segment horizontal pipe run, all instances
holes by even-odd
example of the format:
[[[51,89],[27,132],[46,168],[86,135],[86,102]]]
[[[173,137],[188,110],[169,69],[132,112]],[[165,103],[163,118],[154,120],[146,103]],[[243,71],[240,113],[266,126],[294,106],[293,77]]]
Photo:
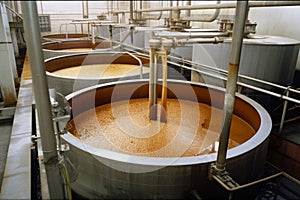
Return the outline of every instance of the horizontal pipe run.
[[[190,13],[186,16],[188,17],[182,17],[181,20],[188,21],[204,22],[212,22],[216,20],[219,15],[220,11],[219,7],[218,9],[215,10],[214,14],[213,14],[208,18],[198,17],[200,16],[192,17],[191,18]],[[220,0],[218,0],[217,3],[218,4],[220,4]],[[189,10],[188,10],[189,12],[191,11]]]
[[[218,43],[222,43],[223,41],[222,39],[218,37],[213,37],[215,38],[197,38],[185,39],[181,39],[176,41],[177,44],[183,44],[181,45],[188,44],[203,43],[213,43],[217,44]]]
[[[291,176],[285,172],[284,172],[279,168],[273,164],[268,161],[266,163],[279,171],[282,171],[283,175],[283,176],[299,185],[300,187],[300,180],[297,179]]]
[[[274,97],[277,97],[282,99],[285,100],[299,104],[300,104],[300,100],[295,99],[284,95],[273,92],[269,90],[264,89],[254,86],[244,83],[238,81],[237,84],[238,85],[247,88],[270,95]],[[203,71],[190,67],[184,66],[174,62],[168,61],[168,63],[184,68],[188,70],[189,70],[200,73],[204,75],[210,76],[214,78],[218,78],[224,81],[228,80],[225,78],[227,77],[217,76],[208,72]]]
[[[138,12],[147,12],[162,11],[166,11],[185,10],[191,10],[210,9],[227,9],[236,8],[236,3],[233,3],[229,2],[231,3],[213,4],[194,5],[188,6],[168,7],[164,8],[160,8],[140,9],[136,11]],[[300,1],[256,1],[252,2],[249,2],[248,6],[251,7],[267,7],[286,6],[300,6]],[[129,10],[120,10],[118,11],[117,11],[112,12],[116,14],[121,13],[129,13]]]
[[[252,81],[270,86],[281,89],[286,90],[287,90],[287,87],[266,81],[251,77],[244,75],[239,74],[238,77],[241,78]],[[188,64],[201,67],[205,69],[211,70],[222,74],[226,76],[227,76],[227,70],[225,70],[218,68],[202,64],[197,63],[192,61],[186,60],[183,61],[187,64]],[[168,58],[171,59],[173,59],[182,62],[182,59],[174,56],[169,55]],[[289,91],[292,92],[299,94],[300,94],[300,91],[295,89],[289,88]],[[187,67],[187,69],[201,73],[203,73],[202,71]],[[127,46],[132,47],[134,46],[127,45]],[[148,53],[147,49],[146,51],[145,49],[144,51]],[[178,63],[174,63],[175,66]],[[283,96],[281,95],[277,96],[279,97]],[[144,50],[140,48],[139,50]],[[177,66],[181,66],[183,65],[179,65]],[[226,80],[225,78],[224,80]]]
[[[282,172],[278,172],[280,173],[277,173],[273,175],[257,180],[243,185],[238,186],[231,188],[229,187],[221,181],[218,177],[214,175],[212,176],[213,178],[214,179],[228,191],[232,192],[235,191],[251,186],[255,185],[256,184],[264,182],[278,177],[284,175],[284,173]]]
[[[251,89],[256,91],[261,92],[268,95],[292,102],[299,104],[300,104],[300,100],[295,99],[284,95],[273,92],[269,90],[264,89],[254,86],[244,83],[238,81],[237,84],[240,86]],[[221,76],[217,76],[208,72],[203,71],[190,67],[181,65],[177,63],[170,61],[167,62],[170,64],[175,65],[183,68],[189,70],[200,73],[204,75],[210,76],[214,78],[218,78],[224,81],[228,80],[226,78]],[[263,81],[262,80],[261,83],[265,83],[266,84],[270,82]],[[283,87],[280,89],[284,89],[287,87],[280,86]],[[137,54],[141,54],[142,53],[136,52]],[[253,81],[258,80],[253,78]],[[296,90],[294,90],[297,92],[300,92]],[[276,87],[276,84],[273,85]],[[292,91],[290,88],[289,91]],[[225,74],[224,74],[225,76],[227,75]],[[194,62],[193,64],[195,64]],[[250,76],[249,78],[251,78]]]
[[[300,100],[299,100],[280,94],[254,86],[243,83],[238,81],[237,84],[241,86],[273,96],[299,104],[300,104]],[[274,87],[280,89],[287,90],[287,87],[273,83],[266,81],[258,79],[244,75],[239,74],[238,77],[266,85]],[[188,64],[201,67],[210,70],[220,73],[223,75],[227,76],[227,70],[225,70],[218,68],[194,62],[188,60],[184,60],[186,64]],[[194,71],[206,75],[224,80],[227,78],[223,78],[219,76],[218,77],[212,74],[190,67],[179,65],[179,64],[174,62],[168,61],[168,63],[182,67],[188,70]],[[122,44],[126,47],[136,49],[143,51],[149,54],[149,51],[145,49],[126,44]],[[182,59],[171,55],[170,54],[167,58],[176,60],[182,62]],[[300,94],[300,91],[295,89],[289,88],[289,91],[295,93]],[[143,53],[137,52],[134,53],[141,54]]]
[[[228,36],[228,33],[220,32],[172,32],[164,31],[160,32],[154,33],[154,37],[172,38],[205,38],[222,37]]]

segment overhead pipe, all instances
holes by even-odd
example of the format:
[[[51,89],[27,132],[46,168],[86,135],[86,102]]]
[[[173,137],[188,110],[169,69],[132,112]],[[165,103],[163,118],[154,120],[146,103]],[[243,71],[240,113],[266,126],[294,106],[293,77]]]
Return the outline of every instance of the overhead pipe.
[[[163,32],[158,32],[154,33],[155,38],[156,37],[171,38],[210,38],[217,37],[228,36],[228,33],[222,32],[177,32],[165,31],[161,31]]]
[[[143,20],[160,20],[162,16],[162,13],[164,12],[160,11],[159,15],[157,17],[143,16],[141,12],[139,12],[141,17],[140,19]],[[163,7],[163,1],[159,2],[161,3],[161,6],[159,7]]]
[[[133,0],[130,0],[130,13],[129,24],[132,24],[134,20],[133,15]]]
[[[23,19],[27,46],[32,77],[34,93],[38,116],[39,125],[43,155],[43,162],[45,166],[49,193],[51,199],[64,199],[64,194],[62,178],[60,173],[59,164],[59,159],[57,149],[55,133],[53,125],[51,108],[49,95],[47,82],[45,70],[45,64],[43,59],[43,55],[41,45],[40,25],[39,25],[36,2],[34,1],[21,1],[21,7],[23,15]]]
[[[188,21],[204,22],[212,22],[216,20],[220,13],[220,8],[216,8],[218,9],[215,9],[215,11],[213,15],[212,15],[208,18],[204,18],[198,17],[194,18],[190,16],[190,10],[188,10],[189,12],[189,16],[181,18],[181,20]],[[218,0],[216,4],[220,4],[220,2],[222,1]]]
[[[153,8],[147,9],[137,10],[137,12],[146,12],[163,11],[182,10],[188,10],[207,9],[227,9],[236,8],[236,3],[224,3],[220,4],[207,4],[199,5],[183,6],[175,7],[157,8]],[[300,1],[251,1],[253,2],[249,2],[248,5],[250,7],[259,7],[288,6],[300,6]],[[114,13],[127,13],[131,11],[126,10],[121,10],[119,11],[114,11]]]
[[[233,30],[233,35],[229,66],[228,67],[228,73],[226,87],[225,97],[224,101],[222,129],[220,135],[218,151],[216,164],[215,169],[217,173],[224,172],[226,163],[226,157],[228,145],[230,129],[233,111],[235,99],[235,95],[237,86],[237,82],[239,66],[243,40],[244,30],[246,20],[248,11],[248,1],[238,1],[235,16],[235,24]]]
[[[213,37],[215,38],[197,38],[183,39],[175,40],[175,43],[179,45],[191,44],[200,43],[213,43],[215,44],[224,42],[224,40],[223,39],[218,37]]]

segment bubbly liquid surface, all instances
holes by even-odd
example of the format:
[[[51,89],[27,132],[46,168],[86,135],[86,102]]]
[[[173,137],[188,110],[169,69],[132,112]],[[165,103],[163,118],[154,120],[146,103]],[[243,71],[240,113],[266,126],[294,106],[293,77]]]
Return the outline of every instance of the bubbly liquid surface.
[[[167,104],[167,123],[162,123],[158,121],[153,121],[148,118],[148,99],[142,98],[140,99],[134,99],[127,101],[120,101],[109,104],[102,105],[82,113],[74,118],[70,123],[72,127],[69,131],[84,142],[94,147],[130,154],[159,157],[172,157],[193,156],[216,152],[218,144],[219,134],[221,127],[222,115],[222,111],[204,104],[184,100],[168,99]],[[251,138],[256,132],[250,125],[240,118],[234,115],[232,121],[229,144],[229,148],[235,147]]]
[[[62,69],[52,72],[53,74],[61,76],[64,76],[76,78],[95,78],[108,77],[125,76],[136,75],[140,74],[140,66],[136,65],[126,64],[92,64],[90,65],[75,66],[71,67]],[[148,72],[149,72],[149,68],[147,67],[143,67],[143,73]]]

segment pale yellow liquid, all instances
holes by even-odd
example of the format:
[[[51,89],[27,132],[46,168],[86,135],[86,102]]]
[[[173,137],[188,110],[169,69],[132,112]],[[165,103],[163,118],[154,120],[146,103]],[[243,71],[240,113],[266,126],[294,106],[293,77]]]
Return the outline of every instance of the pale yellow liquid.
[[[123,76],[136,75],[140,74],[140,66],[136,65],[126,64],[90,64],[92,65],[88,65],[76,66],[62,69],[52,72],[52,73],[56,75],[69,77],[76,78],[94,78]],[[148,72],[149,72],[149,68],[147,67],[142,67],[143,69],[143,73]]]
[[[134,99],[129,101],[121,101],[110,104],[106,104],[80,114],[71,121],[72,128],[70,132],[79,138],[84,142],[94,147],[130,154],[159,157],[170,157],[193,156],[216,152],[217,148],[222,118],[222,111],[211,107],[205,104],[197,103],[185,100],[168,99],[167,104],[167,123],[162,123],[158,121],[150,121],[148,115],[148,99],[144,98],[142,99]],[[254,129],[245,121],[234,115],[232,121],[229,144],[229,148],[235,147],[251,138],[255,133]]]

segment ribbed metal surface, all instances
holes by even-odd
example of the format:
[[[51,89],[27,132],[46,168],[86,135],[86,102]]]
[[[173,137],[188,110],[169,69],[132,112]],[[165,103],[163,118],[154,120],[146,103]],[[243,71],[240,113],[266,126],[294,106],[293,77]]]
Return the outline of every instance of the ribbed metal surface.
[[[131,54],[124,52],[103,52],[99,53],[98,52],[94,53],[82,53],[69,55],[59,56],[45,60],[47,80],[48,79],[49,88],[55,88],[57,92],[67,95],[73,92],[81,89],[86,87],[98,84],[110,82],[121,80],[138,79],[140,78],[140,74],[135,74],[123,76],[108,77],[100,78],[76,78],[61,76],[56,75],[52,73],[57,70],[75,66],[94,64],[129,64],[138,65],[149,66],[149,59],[138,57],[136,57]],[[143,78],[145,78],[148,76],[148,72],[142,72]]]
[[[210,164],[216,160],[216,153],[189,157],[167,158],[148,157],[129,155],[91,147],[85,144],[69,133],[62,136],[63,140],[70,145],[70,151],[65,152],[73,167],[70,171],[72,183],[72,189],[77,193],[91,199],[97,198],[148,199],[182,199],[188,195],[193,189],[206,194],[213,198],[222,198],[220,188],[216,183],[208,179],[209,169]],[[262,175],[264,162],[266,157],[268,138],[271,128],[271,121],[269,116],[263,108],[251,99],[241,95],[237,95],[234,113],[238,116],[246,121],[256,130],[256,134],[246,142],[236,147],[229,150],[227,156],[228,160],[227,167],[232,176],[241,184],[248,182]],[[148,98],[148,80],[142,80],[140,81],[125,81],[95,86],[78,91],[66,97],[72,106],[73,116],[99,105],[128,98],[128,92],[130,98]],[[210,104],[222,109],[224,97],[224,90],[219,88],[186,82],[180,81],[168,81],[168,87],[172,92],[176,90],[176,98],[192,100],[188,87],[192,87],[199,102]],[[111,100],[113,92],[118,87],[118,97]],[[175,98],[175,95],[170,93],[169,98]]]

